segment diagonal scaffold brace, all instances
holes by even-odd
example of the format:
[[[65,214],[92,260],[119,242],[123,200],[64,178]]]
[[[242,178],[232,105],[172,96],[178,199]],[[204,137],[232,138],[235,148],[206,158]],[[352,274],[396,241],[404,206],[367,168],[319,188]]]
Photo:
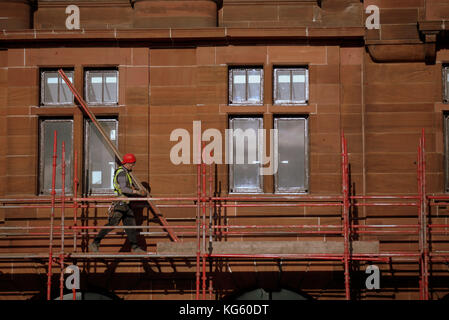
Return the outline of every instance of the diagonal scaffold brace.
[[[122,159],[122,156],[115,146],[110,140],[97,120],[94,114],[88,108],[87,104],[77,91],[62,69],[59,69],[58,72],[69,88],[74,96],[78,101],[82,109],[87,115],[94,124],[109,147],[114,153],[117,158],[121,163]],[[174,234],[173,230],[169,227],[168,223],[161,213],[159,209],[152,201],[148,199],[147,201],[150,207],[152,214],[157,218],[168,234],[172,241],[179,241],[178,237]],[[133,181],[138,189],[142,190],[146,190],[142,184],[131,171],[131,176]]]

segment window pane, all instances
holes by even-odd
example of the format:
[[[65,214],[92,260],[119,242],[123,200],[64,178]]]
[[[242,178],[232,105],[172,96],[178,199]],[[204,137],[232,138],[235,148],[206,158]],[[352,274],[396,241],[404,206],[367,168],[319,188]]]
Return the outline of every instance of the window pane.
[[[443,70],[443,78],[444,96],[444,100],[445,102],[449,102],[449,67],[445,66]]]
[[[277,95],[276,100],[286,101],[290,101],[291,99],[291,71],[287,70],[276,70],[277,90]]]
[[[41,193],[50,193],[52,186],[52,176],[53,154],[54,133],[55,129],[57,133],[57,161],[55,185],[57,190],[61,190],[62,188],[61,181],[62,183],[62,142],[65,142],[65,159],[66,163],[65,178],[65,192],[71,192],[72,188],[72,156],[73,124],[72,120],[45,120],[41,122],[41,133],[40,137],[41,141],[40,145],[41,147],[40,171],[41,175],[40,188]]]
[[[87,84],[86,82],[87,90],[87,102],[92,103],[101,103],[103,99],[102,91],[103,89],[103,73],[101,72],[95,72],[89,71],[87,75]]]
[[[72,103],[73,101],[73,95],[68,86],[62,78],[61,78],[58,73],[60,84],[60,103]],[[70,81],[73,83],[73,72],[65,72]]]
[[[306,102],[307,100],[306,93],[307,85],[306,87],[307,79],[307,70],[303,69],[292,70],[293,76],[292,75],[293,85],[293,91],[292,100],[295,102]]]
[[[246,101],[246,74],[245,70],[233,70],[231,71],[232,77],[232,99],[231,103],[242,103]]]
[[[44,91],[43,104],[54,103],[58,103],[58,73],[56,72],[44,72],[44,79],[43,83]]]
[[[275,128],[278,129],[278,145],[277,149],[278,155],[278,171],[276,177],[276,191],[287,192],[294,192],[305,191],[306,187],[306,148],[307,144],[306,137],[306,119],[302,118],[275,118]]]
[[[261,95],[262,71],[260,70],[248,70],[248,101],[252,103],[257,103],[261,102]]]
[[[117,76],[117,72],[108,72],[104,74],[105,87],[104,92],[104,102],[109,103],[117,103],[118,101],[117,89],[118,81]]]
[[[112,150],[107,145],[100,133],[93,123],[89,119],[86,126],[86,153],[87,157],[86,164],[86,176],[88,191],[88,193],[113,193],[113,177],[116,166],[115,156]],[[112,120],[99,120],[99,121],[105,132],[112,142],[117,146],[118,137],[117,132],[117,120],[110,119]]]
[[[262,118],[232,118],[230,127],[234,130],[234,135],[232,143],[232,148],[233,156],[232,160],[233,164],[230,166],[232,182],[231,183],[231,192],[262,192],[261,179],[259,172],[260,165],[258,162],[259,158],[258,155],[259,146],[257,130],[262,128]]]

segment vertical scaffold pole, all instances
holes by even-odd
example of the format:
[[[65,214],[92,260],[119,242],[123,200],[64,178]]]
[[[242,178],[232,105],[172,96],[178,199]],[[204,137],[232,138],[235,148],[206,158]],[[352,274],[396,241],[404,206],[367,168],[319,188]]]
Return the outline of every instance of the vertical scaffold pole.
[[[196,233],[197,240],[197,244],[196,267],[196,300],[199,300],[200,286],[200,252],[201,248],[200,237],[200,223],[201,201],[201,158],[197,162],[197,206],[196,223],[197,235]],[[201,144],[200,142],[198,145],[200,149],[198,153],[199,157],[201,157]]]
[[[62,186],[61,199],[61,241],[60,264],[60,300],[63,300],[64,278],[64,239],[65,233],[64,235],[65,203],[65,165],[66,167],[65,158],[65,142],[62,142],[62,177],[61,182]]]
[[[205,154],[205,142],[203,142],[202,149],[203,158],[202,165],[202,221],[201,227],[202,235],[202,247],[201,251],[202,259],[202,299],[205,300],[206,298],[206,258],[205,254],[206,246],[206,238],[205,234],[206,230],[206,204],[207,206],[206,197],[206,165],[204,160],[206,159]]]
[[[424,300],[429,300],[429,294],[428,289],[429,285],[428,280],[428,263],[429,259],[428,240],[428,223],[427,216],[426,193],[426,169],[425,150],[426,144],[425,135],[425,131],[426,130],[422,129],[422,219],[423,247],[424,251],[423,252],[424,256],[423,263],[423,276],[424,276],[423,280],[424,296],[423,295]]]
[[[54,220],[55,198],[56,193],[55,188],[56,169],[57,149],[57,133],[55,129],[54,134],[53,154],[52,175],[52,182],[51,201],[51,205],[50,228],[49,250],[48,275],[47,284],[47,300],[51,300],[51,280],[52,274],[53,252],[53,234]]]
[[[212,198],[213,194],[212,190],[213,182],[212,169],[213,167],[211,163],[209,166],[209,252],[212,252],[212,223],[213,219],[212,214],[213,210],[212,206],[213,206]],[[213,277],[209,276],[209,300],[212,300],[213,288],[213,283],[212,278]],[[212,267],[213,267],[211,258],[209,258],[209,262],[210,268],[209,266],[210,274],[212,271]]]
[[[350,300],[350,285],[349,262],[350,256],[349,249],[350,234],[349,225],[349,209],[350,204],[349,199],[349,178],[347,146],[345,137],[342,131],[341,141],[342,145],[342,176],[343,187],[342,185],[343,193],[343,208],[344,240],[344,267],[345,289],[345,296],[346,300]]]
[[[75,200],[78,196],[78,171],[77,173],[78,167],[78,155],[77,151],[75,151],[74,156],[74,171],[73,178],[74,176],[73,187],[74,193],[73,191],[74,197],[73,203],[74,211],[74,220],[73,225],[75,228],[73,234],[74,236],[73,249],[75,253],[77,249],[77,237],[78,229],[76,229],[77,225],[77,220],[78,202]]]

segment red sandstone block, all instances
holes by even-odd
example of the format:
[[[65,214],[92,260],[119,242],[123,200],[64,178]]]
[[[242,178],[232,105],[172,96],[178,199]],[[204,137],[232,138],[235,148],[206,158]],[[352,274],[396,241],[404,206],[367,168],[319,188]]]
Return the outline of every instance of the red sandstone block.
[[[449,18],[449,3],[445,0],[427,0],[426,3],[426,20],[448,20]]]
[[[365,101],[370,104],[377,103],[384,103],[388,104],[393,102],[400,103],[428,103],[438,101],[440,100],[439,89],[432,83],[425,83],[417,84],[413,83],[409,84],[404,83],[396,84],[389,83],[391,84],[378,84],[366,86],[365,91]]]
[[[393,1],[389,0],[365,0],[364,2],[364,6],[365,8],[370,5],[376,5],[380,7],[381,8],[408,8],[419,7],[423,7],[425,3],[425,0],[397,0]]]
[[[417,23],[418,19],[418,8],[410,8],[392,9],[388,9],[384,8],[380,10],[380,24],[412,24]]]
[[[396,113],[392,114],[386,113],[371,113],[367,114],[365,122],[366,129],[372,132],[411,132],[415,131],[418,132],[421,128],[432,129],[435,122],[433,113],[424,113],[408,112],[406,113]]]
[[[215,64],[215,47],[197,47],[196,52],[196,63],[199,65],[208,65]]]
[[[338,65],[312,65],[309,69],[309,82],[312,83],[331,84],[335,83],[339,83],[340,79],[340,71]]]
[[[386,83],[384,82],[393,83],[410,83],[439,82],[441,79],[441,65],[433,65],[435,66],[424,65],[420,63],[409,63],[405,64],[385,64],[367,65],[365,68],[365,83]]]
[[[149,77],[150,69],[147,67],[132,67],[122,68],[121,66],[120,71],[120,79],[123,81],[124,72],[126,72],[126,82],[121,84],[123,85],[123,84],[127,86],[142,86],[144,87],[149,85]]]
[[[360,85],[342,85],[341,87],[341,91],[342,103],[345,104],[362,104],[362,89]]]
[[[150,66],[177,66],[196,65],[196,53],[195,49],[150,49]]]
[[[192,86],[196,84],[196,79],[197,67],[183,67],[177,66],[179,67],[159,67],[151,68],[150,75],[150,81],[152,87],[157,86]]]
[[[39,73],[37,68],[8,68],[8,87],[34,87],[39,86]]]
[[[229,21],[252,21],[256,20],[273,21],[278,21],[277,10],[277,6],[273,5],[257,4],[259,5],[239,5],[231,6],[233,5],[228,5],[223,8],[223,21],[225,25]]]
[[[340,53],[341,64],[344,65],[361,65],[363,61],[364,53],[364,48],[341,48]]]
[[[338,104],[340,101],[340,86],[335,84],[315,84],[317,85],[312,84],[310,87],[310,103],[327,104]]]
[[[421,134],[420,130],[416,130],[416,133],[366,133],[366,152],[407,152],[416,153],[419,140]],[[434,134],[426,134],[426,139],[427,143],[426,150],[431,152],[435,149]]]
[[[381,24],[381,36],[382,40],[403,39],[419,39],[419,33],[418,28],[416,24],[412,24],[408,25],[409,24],[399,25],[387,25],[383,24],[382,26]]]
[[[327,64],[327,56],[326,47],[314,46],[268,46],[268,61],[273,64],[280,63],[287,63],[300,65]]]
[[[267,46],[227,46],[225,47],[216,47],[216,64],[228,64],[233,65],[237,64],[248,65],[262,65],[266,63],[267,59]]]
[[[361,65],[342,65],[340,69],[340,75],[341,83],[346,85],[347,84],[355,85],[358,84],[360,85],[362,81],[362,69]]]
[[[7,62],[9,67],[22,66],[24,66],[26,62],[25,56],[26,52],[30,50],[31,49],[8,49],[7,54]]]
[[[395,173],[391,174],[377,173],[367,173],[366,177],[367,193],[386,194],[393,194],[402,193],[400,194],[417,193],[417,184],[416,175],[415,171],[410,173]]]

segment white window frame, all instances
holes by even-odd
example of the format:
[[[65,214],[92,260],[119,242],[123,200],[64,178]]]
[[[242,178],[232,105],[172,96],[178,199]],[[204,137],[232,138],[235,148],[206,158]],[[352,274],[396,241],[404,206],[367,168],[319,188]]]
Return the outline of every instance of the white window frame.
[[[89,133],[89,124],[94,125],[89,119],[84,119],[84,152],[85,156],[84,162],[85,162],[83,175],[85,194],[93,195],[110,194],[114,194],[114,189],[102,188],[90,188],[89,181],[89,176],[90,172],[89,171],[89,144],[90,140]],[[97,119],[99,123],[104,122],[111,121],[115,121],[116,139],[116,147],[118,147],[118,132],[119,124],[118,119],[114,117],[108,118],[101,118]],[[115,167],[114,172],[118,168],[117,159],[115,159]],[[105,147],[108,148],[108,146]]]
[[[52,189],[48,190],[44,189],[44,154],[44,127],[44,122],[72,122],[72,133],[71,131],[72,146],[73,148],[74,136],[74,119],[68,119],[60,118],[58,119],[40,119],[39,122],[39,181],[38,186],[40,195],[46,195],[51,194]],[[73,150],[66,148],[66,153],[70,153],[70,158],[66,156],[66,166],[65,170],[66,174],[65,180],[70,181],[71,172],[73,169],[71,165],[73,157]],[[57,150],[59,149],[62,143],[60,136],[57,136]],[[70,188],[65,190],[67,194],[72,194],[72,183],[70,183]],[[61,166],[62,160],[58,155],[57,162],[57,166]],[[55,192],[61,192],[63,188],[57,189],[56,187]],[[52,155],[53,155],[53,150],[50,150]],[[51,138],[53,142],[53,134]],[[53,161],[52,157],[49,158]],[[70,174],[66,173],[70,172]]]
[[[308,105],[309,101],[309,71],[307,66],[303,66],[301,67],[275,67],[273,75],[273,105]],[[293,84],[293,71],[297,71],[299,70],[305,70],[305,100],[296,101],[292,99],[284,100],[278,99],[278,77],[277,75],[278,71],[290,71],[290,97],[292,97],[293,92],[292,88]]]
[[[246,105],[256,105],[258,106],[263,105],[264,89],[264,71],[263,67],[230,67],[228,72],[229,82],[228,84],[229,88],[229,95],[228,97],[229,105],[239,105],[237,106]],[[256,102],[248,100],[248,71],[260,71],[260,100]],[[246,100],[241,102],[233,102],[234,81],[234,77],[233,75],[235,71],[245,71],[245,90]]]
[[[41,87],[40,94],[40,106],[70,106],[74,105],[74,96],[71,92],[72,97],[72,101],[70,102],[45,102],[45,91],[46,81],[45,81],[47,72],[48,73],[58,73],[58,70],[46,69],[44,69],[40,71],[41,82],[40,80]],[[72,69],[68,69],[64,70],[63,68],[64,73],[66,74],[69,79],[72,78],[72,83],[74,83],[74,70]],[[59,74],[58,75],[58,99],[59,101],[59,97],[60,87],[62,85],[66,85],[65,82]]]
[[[278,120],[282,120],[285,121],[303,119],[305,122],[304,128],[305,132],[304,137],[305,141],[304,142],[304,164],[305,168],[304,177],[304,187],[297,187],[283,188],[279,187],[279,166],[274,178],[274,183],[275,193],[278,194],[295,193],[300,194],[309,193],[309,145],[308,123],[309,119],[305,116],[275,116],[273,120],[274,122],[274,129],[278,130]],[[275,156],[280,166],[281,163],[279,149],[279,138],[275,140],[274,148]]]
[[[238,164],[231,163],[233,164],[229,164],[229,193],[235,194],[236,193],[252,194],[263,193],[263,177],[258,171],[259,179],[259,184],[253,188],[234,188],[234,170],[233,166]],[[229,128],[235,130],[234,128],[233,121],[236,119],[245,120],[250,120],[259,119],[259,129],[263,129],[263,117],[259,116],[247,117],[236,116],[229,118]],[[261,143],[258,139],[258,132],[256,132],[257,146],[258,144],[257,155],[259,161],[260,159],[261,147]],[[226,143],[231,143],[229,149],[230,151],[232,147],[232,158],[235,153],[235,145],[233,141],[234,137],[233,135],[229,140],[233,140]],[[259,170],[262,166],[259,162]]]
[[[443,64],[442,70],[442,74],[443,86],[442,84],[443,92],[443,102],[447,104],[449,104],[449,65],[447,64]]]
[[[119,71],[116,69],[90,69],[85,71],[84,78],[84,96],[86,101],[88,105],[95,106],[114,106],[119,104]],[[90,74],[92,74],[93,73],[101,73],[102,79],[102,101],[100,102],[93,101],[89,101],[88,88],[89,84],[88,79]],[[104,102],[105,79],[105,75],[108,73],[114,73],[116,77],[116,88],[117,92],[116,101],[114,102]]]

